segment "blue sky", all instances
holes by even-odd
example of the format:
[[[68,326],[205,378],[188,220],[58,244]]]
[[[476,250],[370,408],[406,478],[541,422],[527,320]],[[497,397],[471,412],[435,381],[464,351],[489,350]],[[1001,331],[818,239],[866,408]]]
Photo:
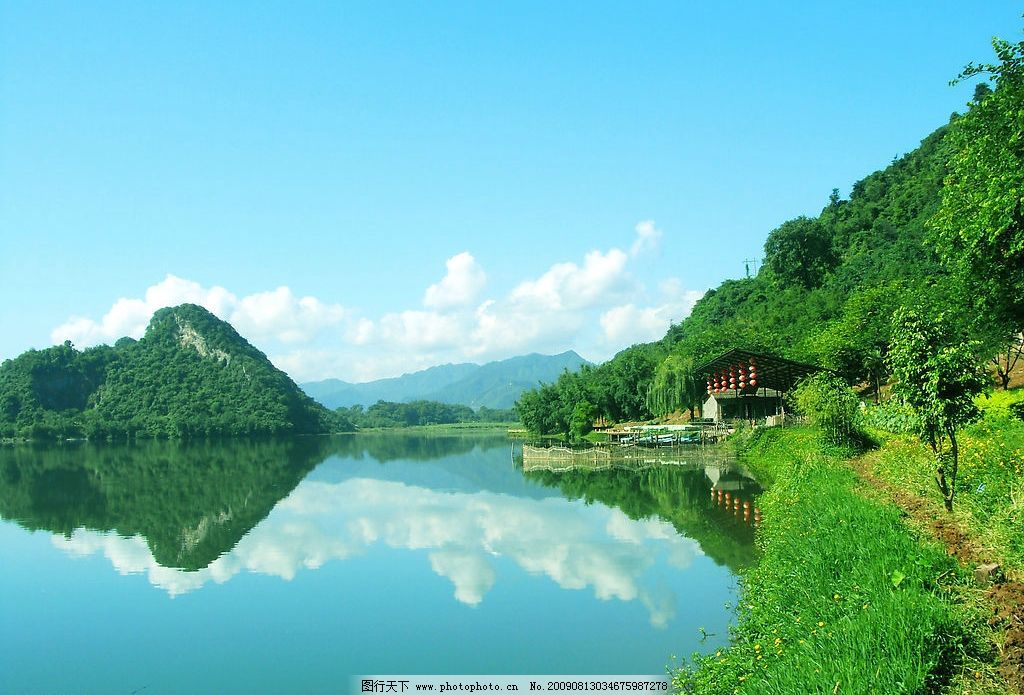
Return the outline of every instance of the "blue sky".
[[[229,321],[297,380],[336,377],[359,381],[440,364],[573,349],[597,361],[634,342],[656,339],[709,288],[744,273],[744,259],[759,258],[766,234],[787,218],[820,212],[833,186],[848,195],[852,183],[911,149],[969,100],[973,85],[948,86],[965,63],[992,59],[991,37],[1021,40],[1023,6],[1011,2],[721,3],[69,3],[5,2],[0,7],[0,308],[0,360],[68,338],[81,347],[140,332],[155,307],[195,300]]]

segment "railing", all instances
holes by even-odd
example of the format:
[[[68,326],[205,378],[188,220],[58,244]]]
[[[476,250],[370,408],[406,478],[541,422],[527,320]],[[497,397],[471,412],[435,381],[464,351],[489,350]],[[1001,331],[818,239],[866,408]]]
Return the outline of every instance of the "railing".
[[[575,449],[558,446],[545,447],[524,444],[522,448],[522,465],[524,471],[545,470],[557,472],[576,469],[603,470],[612,468],[641,469],[663,466],[684,466],[689,465],[703,467],[728,468],[734,465],[734,460],[702,454],[700,450],[692,447],[682,448],[656,448],[628,445],[614,445]]]

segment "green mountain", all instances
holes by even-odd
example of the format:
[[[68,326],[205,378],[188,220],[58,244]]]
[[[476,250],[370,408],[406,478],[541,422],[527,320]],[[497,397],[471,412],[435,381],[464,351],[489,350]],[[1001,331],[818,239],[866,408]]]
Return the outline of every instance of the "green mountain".
[[[524,426],[543,433],[572,432],[575,413],[583,424],[598,414],[614,420],[646,419],[675,410],[699,406],[706,396],[705,385],[693,368],[733,347],[770,353],[831,368],[853,384],[864,384],[875,390],[889,379],[885,361],[891,337],[890,319],[899,306],[914,306],[933,316],[944,312],[959,319],[958,331],[972,333],[969,294],[946,269],[929,237],[928,224],[940,207],[950,153],[947,125],[923,139],[921,146],[854,184],[849,199],[842,199],[835,189],[818,217],[801,217],[784,222],[766,236],[763,263],[755,277],[727,280],[705,294],[686,318],[672,326],[662,341],[630,347],[600,366],[563,377],[539,389],[524,393],[516,405]]]
[[[343,426],[334,415],[308,397],[289,378],[226,323],[199,306],[188,304],[156,311],[141,340],[122,338],[113,347],[101,346],[78,352],[68,343],[43,350],[31,350],[0,365],[0,432],[5,436],[48,438],[197,437],[297,433],[324,433]]]
[[[509,409],[523,391],[534,387],[539,383],[556,379],[564,371],[574,371],[589,363],[572,350],[551,356],[536,354],[515,357],[482,365],[470,364],[451,364],[438,366],[399,377],[354,384],[334,379],[301,384],[306,393],[330,408],[349,407],[356,405],[368,406],[380,401],[404,403],[420,400],[466,405],[473,408]]]

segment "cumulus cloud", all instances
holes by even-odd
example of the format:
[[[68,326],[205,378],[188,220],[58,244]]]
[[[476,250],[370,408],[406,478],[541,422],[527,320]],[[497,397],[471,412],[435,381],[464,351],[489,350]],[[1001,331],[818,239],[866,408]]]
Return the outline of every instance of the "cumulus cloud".
[[[163,281],[147,288],[143,298],[119,298],[108,312],[98,321],[83,317],[73,317],[52,331],[51,338],[56,344],[69,339],[79,345],[91,345],[114,340],[124,336],[136,338],[141,337],[153,313],[160,308],[185,303],[192,303],[202,305],[215,314],[223,318],[237,302],[237,297],[221,286],[204,288],[197,283],[168,274]]]
[[[398,313],[384,315],[378,325],[379,339],[391,344],[416,350],[458,346],[464,342],[464,318],[458,314],[411,310]]]
[[[148,288],[142,298],[119,298],[99,321],[75,316],[52,331],[51,338],[55,343],[69,340],[82,346],[114,341],[123,336],[141,338],[153,313],[161,308],[187,303],[199,304],[220,318],[228,321],[248,337],[279,340],[286,343],[309,340],[325,327],[338,324],[347,314],[341,305],[325,303],[313,297],[296,297],[290,288],[282,286],[272,291],[258,293],[240,298],[221,286],[206,288],[196,282],[168,274],[162,281]]]
[[[244,335],[251,335],[258,338],[274,338],[286,343],[292,343],[309,341],[323,328],[337,324],[345,318],[347,312],[340,305],[325,303],[312,296],[296,297],[290,288],[282,286],[272,291],[252,294],[242,298],[230,313],[229,321]]]
[[[423,300],[424,305],[431,308],[442,309],[470,304],[476,299],[486,283],[486,274],[469,252],[462,252],[448,259],[446,263],[447,273],[441,281],[428,287]]]
[[[616,247],[604,253],[596,250],[587,253],[582,266],[569,262],[555,264],[539,278],[522,282],[510,294],[510,300],[532,309],[557,311],[565,309],[583,309],[608,302],[636,290],[636,283],[626,274],[627,255]]]
[[[142,297],[118,299],[101,318],[73,317],[51,332],[55,343],[69,339],[82,346],[114,341],[122,336],[141,337],[154,311],[185,302],[200,304],[231,324],[298,382],[330,378],[360,381],[391,377],[443,363],[498,360],[530,352],[553,353],[574,349],[590,359],[604,359],[629,344],[659,339],[672,322],[684,318],[701,293],[685,289],[677,279],[661,283],[660,291],[652,292],[633,273],[638,257],[656,250],[663,234],[652,219],[638,222],[627,250],[613,246],[590,250],[581,259],[552,263],[541,272],[512,283],[507,291],[483,297],[488,275],[468,250],[447,258],[444,278],[426,288],[420,307],[366,313],[313,296],[299,296],[288,285],[239,297],[222,286],[209,287],[171,274],[145,290]]]
[[[635,343],[658,340],[663,336],[673,322],[677,322],[686,317],[699,299],[704,295],[702,291],[684,290],[678,280],[670,280],[662,283],[662,301],[656,305],[643,307],[630,303],[614,307],[601,314],[600,323],[606,342],[621,349]]]

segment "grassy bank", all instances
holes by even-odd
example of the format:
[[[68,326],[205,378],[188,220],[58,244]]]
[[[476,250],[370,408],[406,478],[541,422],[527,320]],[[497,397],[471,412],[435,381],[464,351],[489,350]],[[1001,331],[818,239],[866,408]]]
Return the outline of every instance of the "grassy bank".
[[[960,434],[960,472],[956,487],[956,502],[951,521],[963,531],[974,547],[966,560],[998,562],[1006,573],[1024,580],[1024,422],[1011,414],[1011,406],[1024,400],[1024,388],[1008,392],[1002,391],[976,400],[983,412],[983,418]],[[941,509],[941,500],[933,480],[934,460],[929,451],[912,436],[878,432],[883,443],[880,448],[864,456],[860,462],[866,472],[885,482],[890,488],[912,495],[916,504],[926,506],[925,512],[937,518],[947,518]]]
[[[815,431],[808,429],[769,430],[756,432],[744,445],[745,462],[769,488],[760,501],[765,520],[757,538],[762,560],[743,576],[743,591],[731,647],[696,659],[692,667],[678,674],[676,683],[689,693],[910,693],[943,691],[953,680],[962,681],[965,667],[987,656],[985,640],[975,637],[974,615],[960,604],[966,578],[964,570],[937,545],[920,538],[905,525],[897,507],[872,499],[848,464],[845,452],[825,449]],[[984,685],[972,686],[964,692],[995,692]]]

